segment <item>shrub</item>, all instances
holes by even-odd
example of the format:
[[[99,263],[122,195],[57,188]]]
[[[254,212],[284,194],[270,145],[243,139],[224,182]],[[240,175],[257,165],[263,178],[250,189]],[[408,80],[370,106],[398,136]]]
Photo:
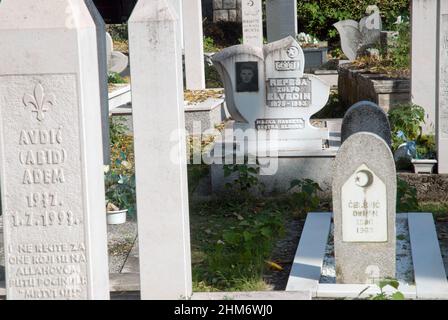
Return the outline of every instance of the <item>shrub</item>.
[[[224,177],[229,177],[233,174],[235,174],[235,178],[233,178],[232,182],[226,183],[225,188],[230,192],[229,194],[231,197],[238,198],[241,200],[246,200],[251,198],[252,193],[257,191],[262,192],[264,187],[264,185],[259,181],[258,176],[260,169],[259,165],[251,166],[248,165],[246,159],[244,164],[240,164],[224,165],[223,169],[224,171]]]
[[[126,80],[117,73],[113,72],[110,72],[108,76],[108,83],[111,84],[121,84],[126,83]]]
[[[334,43],[338,40],[339,36],[333,24],[341,20],[350,19],[359,21],[364,16],[367,6],[372,5],[376,5],[380,8],[383,21],[383,30],[393,30],[393,24],[396,20],[398,16],[410,16],[410,0],[302,0],[297,3],[298,9],[299,30],[316,36],[320,39],[327,39]]]
[[[261,278],[266,267],[265,262],[269,257],[276,240],[284,234],[284,229],[282,213],[275,210],[262,210],[259,212],[251,212],[251,210],[245,210],[244,206],[238,206],[238,213],[234,212],[233,217],[228,217],[232,222],[227,224],[219,233],[220,240],[208,246],[202,277],[216,288],[223,289],[239,286],[237,283],[240,278],[251,279]]]
[[[416,141],[421,133],[421,126],[424,121],[425,113],[424,109],[420,106],[413,104],[402,104],[390,110],[388,114],[390,123],[391,124],[393,143],[393,149],[395,150],[402,144],[408,141]]]
[[[417,197],[417,191],[415,187],[409,185],[406,181],[402,179],[397,177],[397,209],[396,207],[397,212],[411,212],[419,210],[419,205]]]
[[[295,214],[302,217],[306,216],[310,212],[316,211],[318,208],[320,203],[320,199],[318,195],[318,191],[322,191],[319,184],[309,179],[302,180],[292,180],[289,190],[296,189],[291,198],[291,203]]]
[[[392,63],[392,67],[395,69],[409,69],[410,65],[411,41],[412,41],[411,34],[411,25],[408,17],[405,17],[402,23],[397,24],[394,30],[398,32],[396,43],[389,48],[389,57]]]
[[[110,165],[105,174],[106,196],[107,200],[122,209],[129,209],[129,214],[135,214],[135,203],[136,198],[135,191],[135,171],[134,150],[133,135],[127,134],[128,128],[124,122],[124,117],[117,117],[113,120],[110,116],[110,144],[111,148],[110,157]]]

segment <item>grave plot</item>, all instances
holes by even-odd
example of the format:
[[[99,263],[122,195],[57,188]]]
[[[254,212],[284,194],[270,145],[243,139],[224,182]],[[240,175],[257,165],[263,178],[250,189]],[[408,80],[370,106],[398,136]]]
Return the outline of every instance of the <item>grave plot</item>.
[[[336,158],[335,179],[333,183],[333,215],[329,213],[309,213],[299,244],[286,291],[310,289],[314,297],[328,298],[347,297],[359,298],[386,292],[391,296],[397,292],[404,297],[412,299],[446,299],[448,295],[448,283],[432,214],[420,213],[395,214],[396,189],[395,178],[395,167],[391,153],[385,141],[375,134],[360,132],[352,135],[344,143]],[[378,281],[389,278],[398,281],[387,288],[378,287]],[[377,162],[382,156],[384,161]],[[359,152],[362,145],[363,152]]]

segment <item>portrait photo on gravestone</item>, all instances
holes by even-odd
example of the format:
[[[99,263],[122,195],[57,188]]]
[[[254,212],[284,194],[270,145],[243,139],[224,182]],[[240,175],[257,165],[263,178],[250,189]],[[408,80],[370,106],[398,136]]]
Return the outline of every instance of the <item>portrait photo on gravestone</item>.
[[[236,89],[237,92],[259,92],[258,77],[258,62],[237,62],[235,67],[236,71],[236,80],[237,78],[236,84],[237,88]]]

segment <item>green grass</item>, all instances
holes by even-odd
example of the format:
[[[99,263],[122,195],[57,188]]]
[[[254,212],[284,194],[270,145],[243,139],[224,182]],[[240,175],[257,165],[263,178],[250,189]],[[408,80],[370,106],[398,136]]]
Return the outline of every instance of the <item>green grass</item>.
[[[263,275],[267,270],[266,260],[269,260],[274,244],[283,234],[283,227],[291,216],[290,212],[282,199],[266,200],[251,199],[236,201],[231,201],[227,198],[219,200],[191,204],[190,209],[193,276],[193,287],[195,291],[261,291],[270,289],[268,284],[264,282]]]
[[[435,218],[446,218],[448,215],[448,202],[420,202],[419,204],[420,210],[418,211],[423,212],[428,212],[433,214]]]

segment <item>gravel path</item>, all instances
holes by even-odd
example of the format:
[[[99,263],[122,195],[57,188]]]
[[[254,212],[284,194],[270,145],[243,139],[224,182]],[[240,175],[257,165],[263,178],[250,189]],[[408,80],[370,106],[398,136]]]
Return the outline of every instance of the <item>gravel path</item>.
[[[122,270],[128,256],[134,245],[136,241],[137,235],[137,224],[136,220],[129,220],[125,224],[117,225],[108,225],[108,240],[109,262],[109,273],[120,273]]]

